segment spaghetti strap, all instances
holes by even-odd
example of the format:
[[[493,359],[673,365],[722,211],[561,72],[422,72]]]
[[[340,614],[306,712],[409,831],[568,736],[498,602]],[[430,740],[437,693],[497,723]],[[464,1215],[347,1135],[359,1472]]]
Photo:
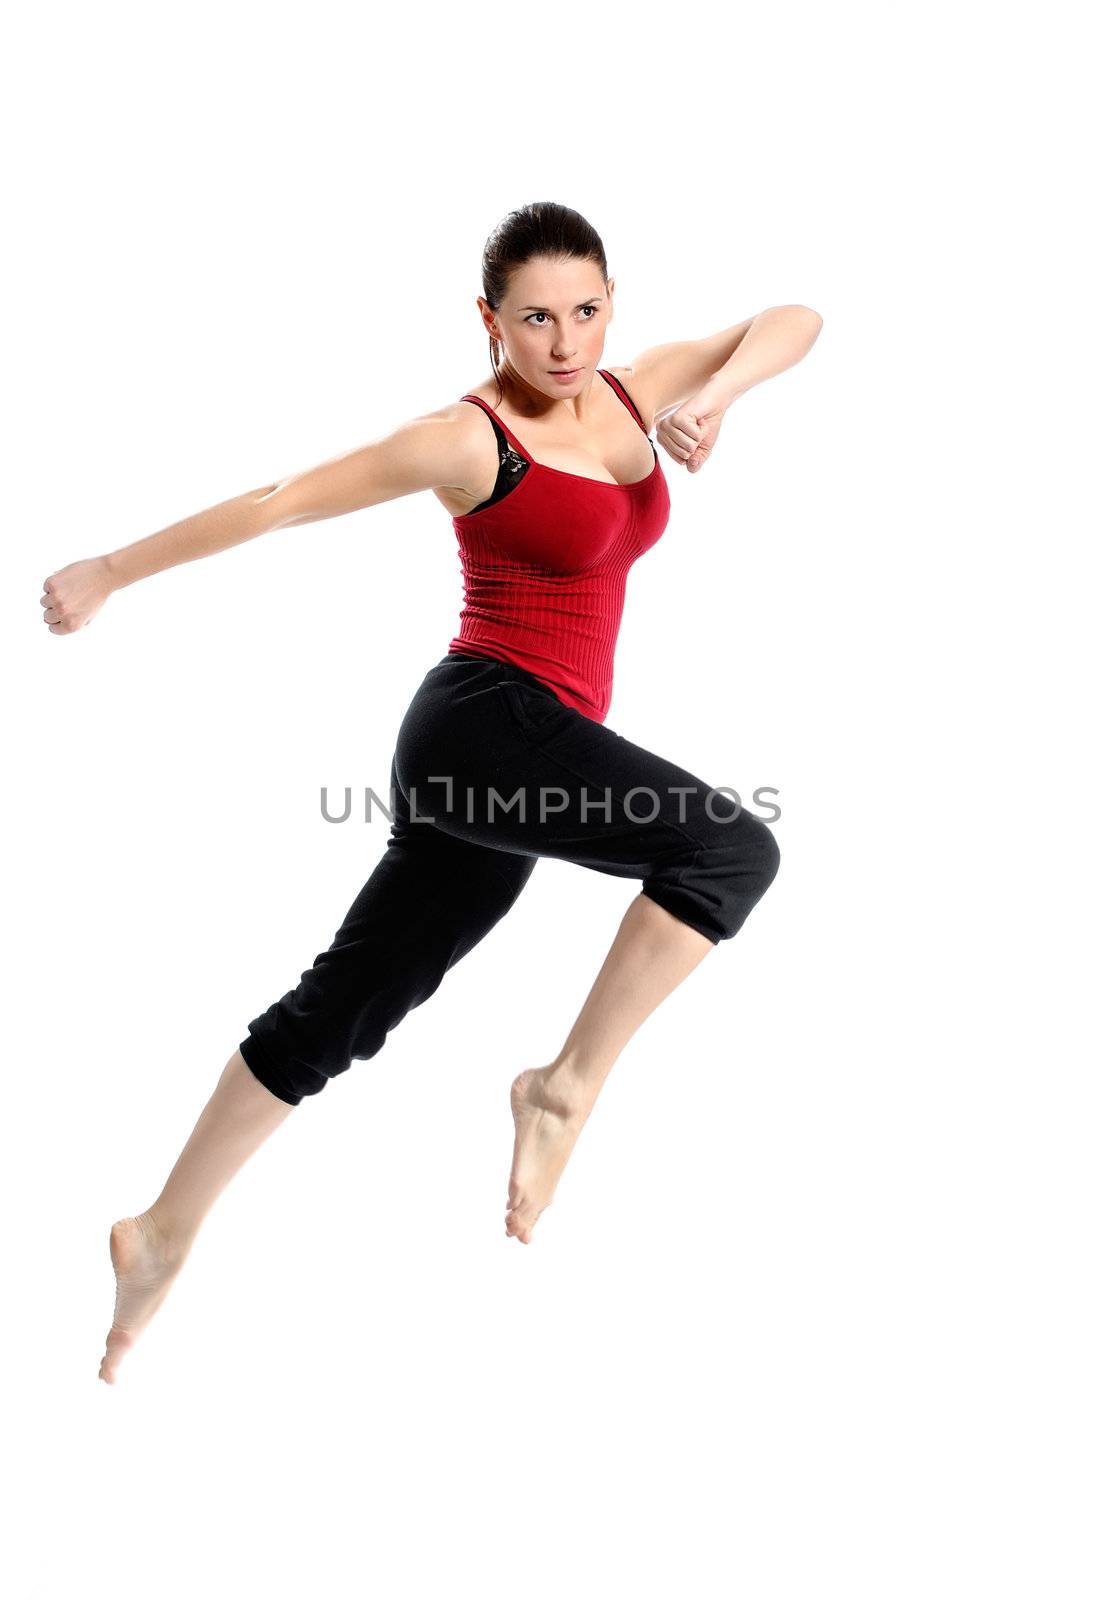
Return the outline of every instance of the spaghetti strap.
[[[615,389],[619,397],[632,413],[644,433],[649,438],[644,422],[637,408],[621,382],[604,369],[597,369],[598,373]]]
[[[534,462],[532,455],[522,444],[502,418],[484,401],[476,395],[464,394],[459,399],[473,402],[486,411],[500,428],[504,431],[511,444],[530,462]],[[622,384],[604,369],[595,369],[614,389],[618,396],[627,407],[648,439],[650,438],[640,413]]]
[[[459,399],[473,402],[485,410],[503,430],[510,441],[515,447],[527,460],[532,461],[532,457],[505,422],[493,410],[488,404],[477,396],[469,394],[465,394]]]

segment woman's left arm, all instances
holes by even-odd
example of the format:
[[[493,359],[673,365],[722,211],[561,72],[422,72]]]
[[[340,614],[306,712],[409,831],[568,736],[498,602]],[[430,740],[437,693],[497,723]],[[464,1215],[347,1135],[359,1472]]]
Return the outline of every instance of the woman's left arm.
[[[689,394],[656,424],[658,442],[693,473],[704,464],[718,435],[721,422],[730,405],[751,388],[797,364],[811,349],[823,324],[816,311],[798,304],[763,310],[735,329],[732,352],[722,365],[699,366],[710,346],[710,340],[667,346],[646,353],[650,382],[655,389],[662,380],[661,394]],[[691,393],[684,383],[691,377]],[[644,358],[635,361],[636,373]],[[656,371],[659,357],[663,371]]]
[[[818,313],[805,306],[791,305],[768,309],[751,318],[747,331],[729,359],[699,391],[709,401],[726,408],[749,389],[797,364],[810,350],[822,327],[822,319]]]

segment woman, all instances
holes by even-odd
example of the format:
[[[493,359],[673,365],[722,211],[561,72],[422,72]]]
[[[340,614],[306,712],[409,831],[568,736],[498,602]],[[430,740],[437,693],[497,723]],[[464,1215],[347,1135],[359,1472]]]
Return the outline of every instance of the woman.
[[[541,855],[642,881],[581,1011],[553,1062],[519,1073],[509,1091],[515,1131],[505,1232],[527,1244],[610,1068],[642,1022],[722,939],[733,937],[775,876],[780,855],[768,826],[690,773],[604,727],[627,570],[663,533],[669,509],[668,489],[646,418],[671,460],[697,472],[711,452],[726,408],[747,389],[801,360],[822,326],[818,314],[800,305],[769,310],[709,338],[656,346],[622,369],[599,368],[615,290],[598,233],[573,209],[545,202],[508,214],[487,242],[478,308],[489,334],[493,381],[359,449],[212,508],[111,554],[70,564],[47,579],[41,601],[50,632],[71,633],[90,622],[114,590],[177,563],[208,555],[270,530],[349,513],[429,488],[454,519],[466,587],[460,632],[414,694],[398,733],[391,774],[392,829],[384,852],[331,944],[292,990],[250,1023],[153,1207],[113,1224],[109,1243],[117,1280],[115,1314],[98,1375],[112,1384],[120,1360],[163,1300],[217,1195],[300,1100],[382,1046],[388,1033],[511,908]]]

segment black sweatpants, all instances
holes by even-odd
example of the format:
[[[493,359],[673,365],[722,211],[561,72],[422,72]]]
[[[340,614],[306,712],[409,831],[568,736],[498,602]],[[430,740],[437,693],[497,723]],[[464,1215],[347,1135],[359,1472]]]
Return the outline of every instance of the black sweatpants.
[[[504,662],[450,653],[429,670],[407,708],[398,733],[390,777],[392,822],[386,848],[328,948],[301,977],[298,985],[251,1022],[239,1049],[254,1075],[277,1097],[295,1105],[359,1059],[371,1059],[404,1016],[434,993],[449,967],[469,952],[510,910],[542,855],[642,882],[642,893],[715,943],[735,935],[776,874],[780,852],[767,824],[692,774],[567,706],[531,674]]]

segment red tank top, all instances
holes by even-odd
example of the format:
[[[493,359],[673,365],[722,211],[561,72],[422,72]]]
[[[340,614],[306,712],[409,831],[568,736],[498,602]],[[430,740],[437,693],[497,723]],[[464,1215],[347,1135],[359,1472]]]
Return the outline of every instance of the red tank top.
[[[611,703],[615,646],[621,620],[628,568],[660,538],[667,524],[670,506],[667,483],[652,438],[653,464],[646,477],[630,485],[604,482],[535,463],[502,419],[478,396],[463,395],[494,418],[512,444],[530,463],[515,487],[492,504],[453,518],[463,571],[465,605],[460,614],[460,631],[447,652],[490,657],[513,663],[538,677],[560,700],[602,724]],[[597,368],[644,430],[641,416],[617,379]]]

